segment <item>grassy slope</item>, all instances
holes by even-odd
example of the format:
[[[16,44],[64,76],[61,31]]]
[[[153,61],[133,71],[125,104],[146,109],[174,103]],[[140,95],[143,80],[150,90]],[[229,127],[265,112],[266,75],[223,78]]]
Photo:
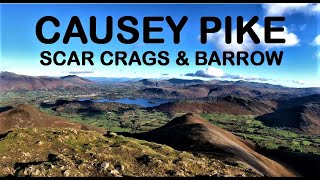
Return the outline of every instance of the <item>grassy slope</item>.
[[[0,136],[0,159],[1,157],[0,172],[1,176],[13,175],[22,176],[173,176],[189,176],[202,175],[225,176],[258,176],[251,171],[238,167],[229,166],[217,160],[195,156],[190,153],[177,151],[167,146],[134,139],[117,135],[106,137],[96,132],[88,131],[50,128],[50,129],[29,129],[17,129],[12,132]],[[106,164],[110,165],[107,168]]]

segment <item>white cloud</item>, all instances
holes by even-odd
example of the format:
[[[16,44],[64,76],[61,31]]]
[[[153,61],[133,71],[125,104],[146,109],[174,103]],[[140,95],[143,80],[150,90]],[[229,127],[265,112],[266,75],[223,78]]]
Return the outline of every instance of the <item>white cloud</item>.
[[[248,34],[245,34],[243,39],[243,43],[242,44],[238,44],[237,41],[237,32],[236,30],[232,30],[232,40],[231,44],[226,44],[225,41],[225,33],[224,35],[225,30],[223,29],[220,30],[220,31],[216,33],[212,33],[208,34],[208,42],[210,42],[215,43],[217,47],[221,50],[228,51],[235,51],[233,50],[242,51],[248,51],[253,49],[254,45],[253,41],[251,39]]]
[[[223,70],[213,67],[211,67],[201,70],[196,71],[196,73],[190,73],[186,75],[189,76],[193,76],[204,77],[209,78],[220,77],[218,78],[225,76],[225,74]]]
[[[318,34],[312,42],[312,45],[319,46],[320,46],[320,34],[319,35]],[[316,57],[319,61],[320,59],[320,49],[318,49],[315,54]]]
[[[263,78],[262,78],[256,75],[245,76],[241,76],[240,74],[240,76],[242,80],[253,81],[268,81],[271,79]]]
[[[205,69],[199,70],[194,73],[188,73],[180,76],[191,77],[203,78],[204,80],[208,78],[213,78],[221,80],[225,80],[238,81],[240,80],[252,82],[267,83],[275,84],[290,87],[320,87],[319,81],[301,80],[290,79],[272,78],[274,79],[269,78],[265,78],[255,75],[248,75],[234,74],[230,74],[218,68],[212,67],[210,67]]]
[[[187,76],[197,77],[208,78],[212,78],[231,79],[238,80],[255,81],[267,81],[271,79],[263,78],[262,78],[256,75],[252,75],[248,76],[241,75],[229,74],[218,68],[212,67],[210,67],[208,68],[196,71],[195,73],[188,73],[184,75]]]
[[[93,71],[70,71],[67,73],[72,74],[92,74],[95,72]]]
[[[300,84],[301,85],[307,83],[305,81],[301,80],[293,80],[292,82],[296,84]]]
[[[293,87],[320,87],[320,83],[318,81],[306,80],[294,80],[288,81],[290,80],[286,81],[289,82],[286,84],[290,86]],[[285,83],[283,83],[285,84],[287,83]],[[320,91],[319,92],[320,94]]]
[[[287,27],[283,26],[284,30],[283,32],[272,32],[271,34],[271,38],[275,39],[276,38],[284,38],[286,41],[286,43],[278,43],[266,44],[265,41],[264,34],[265,36],[265,31],[264,27],[259,24],[256,24],[251,27],[260,39],[260,43],[259,44],[255,44],[249,35],[246,33],[243,38],[243,43],[238,45],[237,40],[237,33],[236,29],[232,30],[232,40],[231,44],[226,44],[225,41],[225,33],[224,35],[225,30],[223,29],[216,33],[212,33],[208,34],[208,42],[212,42],[216,45],[218,49],[225,51],[250,51],[254,50],[257,46],[266,49],[274,48],[275,47],[287,47],[294,46],[298,45],[300,41],[296,34],[289,32]],[[248,22],[246,21],[243,23],[245,24]]]
[[[313,41],[313,44],[319,46],[320,46],[320,34],[318,35],[317,35]]]
[[[320,4],[318,3],[314,3],[312,9],[311,7],[312,12],[316,12],[319,13],[320,11]]]
[[[266,15],[269,16],[282,16],[286,14],[301,13],[311,14],[318,13],[320,12],[320,4],[316,3],[272,3],[268,4],[263,4],[263,7],[266,11]]]
[[[277,47],[287,47],[294,46],[298,45],[300,41],[296,34],[293,33],[288,31],[288,28],[285,26],[283,26],[284,30],[283,32],[272,32],[271,34],[271,38],[274,39],[284,39],[287,41],[284,43],[278,43],[266,44],[264,39],[265,31],[264,27],[258,24],[253,25],[253,29],[257,34],[258,37],[260,37],[261,43],[262,46],[268,49],[270,48]]]

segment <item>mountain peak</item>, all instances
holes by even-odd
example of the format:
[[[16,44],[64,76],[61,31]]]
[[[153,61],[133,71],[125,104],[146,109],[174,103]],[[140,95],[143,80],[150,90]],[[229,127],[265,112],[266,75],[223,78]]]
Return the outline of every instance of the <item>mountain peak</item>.
[[[67,82],[75,84],[82,85],[93,84],[93,82],[87,79],[80,77],[76,75],[69,75],[65,76],[59,78]]]
[[[179,150],[207,152],[224,152],[232,155],[236,159],[252,166],[259,172],[268,176],[293,176],[296,174],[288,168],[256,152],[243,140],[234,135],[230,132],[216,126],[206,120],[195,114],[189,113],[173,119],[165,125],[159,128],[147,132],[134,135],[138,138],[162,144],[166,144]]]

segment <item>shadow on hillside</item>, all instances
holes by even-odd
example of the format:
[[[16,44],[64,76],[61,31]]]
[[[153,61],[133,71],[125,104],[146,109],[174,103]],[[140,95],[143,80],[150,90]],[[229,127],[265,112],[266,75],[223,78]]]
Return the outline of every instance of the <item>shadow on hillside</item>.
[[[8,131],[5,133],[0,134],[0,140],[6,137],[9,133],[13,132],[14,131]]]
[[[42,103],[41,102],[40,107],[45,108],[50,108],[53,110],[57,112],[61,111],[62,112],[73,114],[82,114],[80,115],[84,118],[88,118],[101,115],[105,112],[103,111],[98,108],[94,106],[94,102],[89,100],[82,101],[72,100],[74,101],[63,100],[59,99],[61,100],[58,100],[54,103]],[[60,107],[62,110],[57,111]]]
[[[83,118],[91,118],[96,116],[103,115],[105,112],[98,109],[99,108],[92,107],[88,107],[86,108],[81,108],[76,112],[79,113],[80,113]]]
[[[298,106],[297,108],[281,109],[275,111],[271,113],[269,113],[259,116],[258,115],[255,119],[260,121],[265,125],[269,127],[282,127],[295,128],[299,128],[300,126],[299,116],[298,112],[299,112]]]
[[[297,106],[299,106],[310,103],[320,103],[320,94],[314,94],[310,95],[304,96],[290,98],[288,99],[281,100],[277,106],[277,109],[282,109],[291,108]]]
[[[312,95],[304,96],[300,97],[296,97],[285,99],[279,100],[277,106],[277,110],[273,111],[273,112],[256,117],[257,120],[262,121],[265,125],[275,127],[284,127],[299,128],[300,126],[301,121],[300,117],[300,113],[303,113],[304,108],[308,105],[313,104],[320,104],[320,94],[314,94]]]
[[[257,152],[284,165],[285,165],[298,173],[302,176],[309,177],[317,175],[319,170],[320,164],[320,155],[309,153],[305,153],[289,151],[282,150],[276,149],[263,149],[257,148],[256,151]],[[184,150],[195,153],[198,153],[214,158],[222,159],[227,160],[225,159],[232,156],[224,151],[223,151],[212,148],[211,149],[200,147],[193,149],[187,149],[179,147],[179,143],[175,144],[166,144],[177,150]],[[142,135],[145,133],[139,133],[135,134],[127,132],[117,132],[117,134],[133,138],[150,141],[150,137],[148,138]],[[163,142],[159,144],[164,144]]]
[[[72,101],[60,99],[58,101],[57,99],[55,103],[44,103],[44,102],[40,104],[40,107],[45,108],[51,108],[59,106],[63,106],[63,105],[71,103],[83,105],[81,106],[89,106],[93,104],[94,104],[94,102],[89,100],[82,101],[72,100]]]
[[[4,107],[0,107],[0,113],[7,111],[11,109],[13,109],[13,107],[11,106],[2,106]]]
[[[81,115],[82,118],[91,118],[99,116],[101,116],[105,113],[111,111],[117,115],[121,115],[125,112],[129,111],[133,111],[140,107],[130,107],[119,105],[120,103],[113,102],[101,103],[94,102],[90,100],[81,101],[75,100],[70,101],[66,100],[58,100],[54,103],[41,103],[40,108],[51,109],[58,113],[65,112],[63,113],[73,114],[77,114]]]
[[[309,153],[294,152],[275,149],[257,149],[257,152],[273,159],[279,162],[281,162],[287,165],[299,173],[303,176],[308,177],[315,176],[319,173],[320,161],[320,155]]]

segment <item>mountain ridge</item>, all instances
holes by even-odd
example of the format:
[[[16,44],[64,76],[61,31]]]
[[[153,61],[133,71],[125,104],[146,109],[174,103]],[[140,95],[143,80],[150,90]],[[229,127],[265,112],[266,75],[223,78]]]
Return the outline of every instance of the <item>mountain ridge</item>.
[[[266,176],[299,176],[298,174],[290,169],[256,152],[242,140],[233,134],[214,125],[208,122],[197,115],[192,113],[189,113],[173,119],[163,126],[145,133],[131,134],[132,137],[167,145],[180,150],[184,150],[207,153],[210,152],[222,152],[231,154],[236,159],[242,161]]]
[[[56,78],[58,77],[40,76],[35,76],[21,75],[10,72],[5,71],[0,73],[0,91],[24,90],[44,90],[61,89],[70,88],[81,87],[85,85],[93,84],[93,82],[83,78],[76,76],[67,76]]]
[[[77,123],[71,122],[63,118],[47,114],[40,111],[31,105],[27,104],[21,104],[6,111],[0,113],[0,133],[4,133],[12,129],[18,128],[45,127],[52,127],[71,128],[81,130],[91,130],[103,133],[106,131],[102,128],[97,128],[89,125],[85,125]]]

